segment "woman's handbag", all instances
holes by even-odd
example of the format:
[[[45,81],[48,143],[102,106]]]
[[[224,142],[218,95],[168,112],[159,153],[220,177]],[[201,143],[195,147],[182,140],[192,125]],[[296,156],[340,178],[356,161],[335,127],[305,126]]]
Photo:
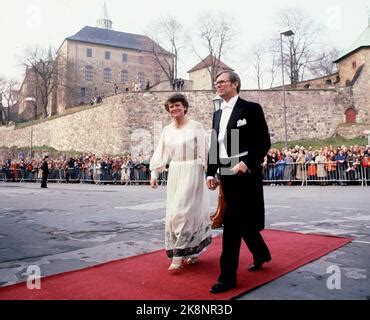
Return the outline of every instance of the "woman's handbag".
[[[211,228],[214,229],[221,228],[223,224],[224,216],[224,215],[226,204],[224,196],[222,189],[221,181],[219,181],[219,188],[218,201],[218,205],[216,210],[214,214],[210,216],[211,220]]]

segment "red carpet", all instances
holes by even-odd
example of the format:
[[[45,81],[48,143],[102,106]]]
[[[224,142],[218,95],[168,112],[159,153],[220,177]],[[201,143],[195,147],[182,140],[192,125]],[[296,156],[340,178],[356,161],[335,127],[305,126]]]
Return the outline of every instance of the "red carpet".
[[[41,278],[41,290],[28,290],[25,282],[0,288],[0,300],[23,300],[36,299],[59,300],[63,299],[74,300],[116,300],[207,300],[230,299],[273,280],[338,248],[348,243],[352,239],[329,236],[313,235],[273,230],[264,230],[263,236],[271,250],[272,261],[264,265],[263,269],[258,272],[248,272],[247,269],[252,259],[244,243],[242,247],[238,272],[238,287],[225,293],[214,295],[209,293],[208,289],[214,284],[219,272],[219,258],[221,250],[221,237],[216,237],[208,250],[202,255],[198,264],[185,266],[184,269],[174,274],[170,274],[167,270],[169,263],[163,250],[111,262],[84,269]]]

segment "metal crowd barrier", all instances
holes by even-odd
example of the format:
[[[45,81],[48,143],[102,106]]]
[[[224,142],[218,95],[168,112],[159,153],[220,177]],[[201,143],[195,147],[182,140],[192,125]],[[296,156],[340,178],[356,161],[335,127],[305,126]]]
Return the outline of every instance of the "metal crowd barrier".
[[[278,185],[349,185],[347,184],[366,186],[370,185],[370,167],[366,167],[347,164],[343,166],[334,162],[318,163],[309,162],[307,163],[280,163],[265,165],[263,167],[263,184]],[[80,183],[103,184],[138,185],[150,184],[150,170],[135,169],[125,170],[119,169],[116,173],[112,170],[94,172],[90,169],[81,170],[74,168],[66,169],[58,169],[50,170],[48,177],[48,182],[63,183]],[[31,171],[20,169],[1,170],[0,175],[0,181],[7,182],[41,182],[41,170],[37,169]],[[160,185],[167,185],[168,169],[159,176],[158,181]]]
[[[103,184],[139,185],[142,184],[150,184],[150,174],[149,170],[131,169],[127,171],[120,169],[116,172],[110,170],[94,172],[90,169],[83,170],[74,168],[67,169],[58,169],[50,170],[49,168],[48,182],[63,183],[80,183]],[[7,182],[41,182],[42,174],[41,169],[36,168],[31,171],[20,169],[11,169],[0,172],[0,181]],[[167,182],[167,171],[166,171],[159,175],[158,181],[160,185],[165,185]]]
[[[274,185],[292,184],[309,185],[346,185],[350,184],[355,185],[368,186],[370,175],[370,167],[365,167],[358,165],[354,165],[350,163],[341,164],[334,162],[316,163],[312,162],[302,163],[293,163],[287,164],[283,162],[281,163],[271,164],[263,166],[263,179],[264,183]]]

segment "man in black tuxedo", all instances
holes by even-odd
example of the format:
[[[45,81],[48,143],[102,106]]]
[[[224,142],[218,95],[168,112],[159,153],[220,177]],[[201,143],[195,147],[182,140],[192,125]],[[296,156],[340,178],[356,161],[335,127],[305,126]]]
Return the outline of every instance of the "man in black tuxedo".
[[[241,243],[242,238],[252,254],[254,260],[253,264],[249,267],[249,271],[256,271],[261,269],[263,264],[271,260],[270,252],[259,231],[264,230],[265,217],[262,178],[262,166],[263,160],[271,145],[270,137],[262,108],[259,104],[247,101],[238,96],[241,85],[240,77],[234,72],[227,70],[221,72],[217,75],[215,84],[218,94],[222,99],[221,108],[213,113],[213,126],[207,171],[207,184],[209,189],[213,190],[218,186],[215,176],[218,169],[226,204],[226,208],[224,216],[224,223],[222,250],[220,261],[220,273],[217,283],[210,289],[210,293],[218,293],[226,291],[235,287],[237,283],[237,273]]]
[[[47,158],[48,160],[48,156],[45,156],[41,167],[42,173],[42,177],[41,188],[47,188],[47,179],[49,172]]]

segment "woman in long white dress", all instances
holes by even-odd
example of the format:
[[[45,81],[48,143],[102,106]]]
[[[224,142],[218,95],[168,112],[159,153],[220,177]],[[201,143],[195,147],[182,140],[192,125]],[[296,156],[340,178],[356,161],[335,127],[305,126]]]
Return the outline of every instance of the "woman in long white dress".
[[[165,104],[165,108],[170,114],[173,120],[168,126],[164,127],[159,141],[150,163],[151,177],[151,186],[156,189],[159,185],[157,181],[159,173],[164,171],[168,162],[170,162],[167,184],[167,200],[165,230],[165,246],[167,255],[171,260],[170,270],[181,270],[183,262],[191,264],[196,262],[199,255],[212,241],[208,192],[206,185],[204,172],[207,161],[208,147],[204,128],[199,122],[189,119],[186,115],[188,108],[188,102],[184,95],[177,94],[170,97]]]

